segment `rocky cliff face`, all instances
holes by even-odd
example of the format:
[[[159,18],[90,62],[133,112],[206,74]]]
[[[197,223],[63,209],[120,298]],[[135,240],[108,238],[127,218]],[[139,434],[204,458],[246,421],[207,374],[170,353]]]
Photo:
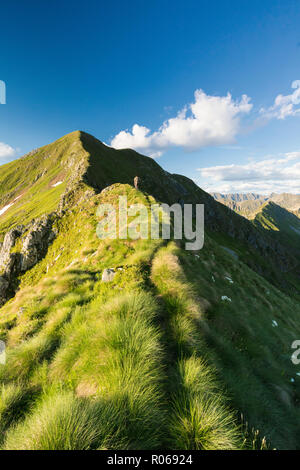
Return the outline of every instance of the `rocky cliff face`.
[[[26,271],[35,265],[38,261],[44,257],[48,249],[49,244],[54,240],[56,233],[52,228],[54,219],[54,215],[52,213],[51,215],[45,216],[38,220],[33,222],[28,229],[28,230],[22,245],[20,261],[20,269],[22,272]]]
[[[15,247],[16,242],[23,233],[24,227],[19,225],[17,228],[11,230],[5,235],[3,244],[1,248],[0,257],[0,270],[1,274],[0,279],[0,306],[10,297],[11,289],[11,281],[17,274],[20,268],[20,253],[10,251]]]
[[[15,289],[15,283],[17,276],[31,268],[44,257],[47,252],[49,245],[54,239],[56,235],[53,225],[55,218],[55,214],[51,214],[32,221],[27,227],[19,226],[11,230],[5,235],[0,254],[0,306],[4,304],[14,293]],[[15,246],[18,241],[18,247]]]

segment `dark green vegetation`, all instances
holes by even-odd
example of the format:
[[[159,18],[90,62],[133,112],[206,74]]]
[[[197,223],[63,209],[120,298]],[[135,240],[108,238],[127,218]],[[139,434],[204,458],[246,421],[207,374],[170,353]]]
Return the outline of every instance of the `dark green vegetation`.
[[[214,198],[233,210],[238,214],[243,215],[250,219],[251,223],[262,233],[265,239],[271,239],[276,243],[278,247],[285,247],[285,250],[288,255],[285,259],[293,259],[292,264],[286,263],[286,268],[282,265],[281,269],[285,271],[285,279],[278,279],[278,272],[274,271],[272,275],[268,274],[266,268],[262,272],[264,276],[291,295],[299,299],[300,253],[300,195],[286,194],[273,194],[269,197],[262,196],[255,194],[231,194],[223,195],[218,193],[214,193]],[[269,253],[267,257],[269,263]]]
[[[24,273],[17,273],[18,291],[0,310],[0,337],[7,345],[7,364],[0,366],[0,446],[5,449],[191,449],[299,448],[300,436],[300,369],[291,363],[291,343],[300,337],[297,260],[283,239],[273,241],[273,230],[252,224],[215,201],[185,177],[169,175],[152,160],[129,150],[117,151],[106,147],[91,136],[76,132],[27,157],[0,168],[2,208],[22,193],[22,197],[0,217],[0,231],[4,234],[8,228],[54,210],[56,237],[41,260]],[[117,205],[119,195],[127,195],[129,204],[138,202],[148,206],[156,200],[170,202],[205,202],[207,227],[204,249],[196,253],[185,251],[179,242],[158,240],[99,240],[96,235],[98,205],[105,202]],[[115,268],[116,275],[109,283],[101,281],[104,268]],[[133,188],[133,178],[138,175],[140,180],[138,189]],[[23,234],[12,249],[17,252],[22,241]],[[43,175],[34,182],[35,175],[43,171]],[[110,190],[99,192],[112,183]],[[53,181],[63,183],[53,188]]]
[[[263,206],[254,219],[255,224],[271,231],[273,237],[277,237],[280,242],[289,246],[300,256],[300,219],[292,213],[282,208],[273,202],[269,202]]]

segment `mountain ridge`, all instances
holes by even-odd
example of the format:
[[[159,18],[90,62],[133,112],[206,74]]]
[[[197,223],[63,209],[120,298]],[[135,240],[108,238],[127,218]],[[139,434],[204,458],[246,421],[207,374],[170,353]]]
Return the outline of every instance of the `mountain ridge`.
[[[0,199],[2,205],[14,202],[0,217],[0,232],[3,238],[0,258],[7,268],[0,279],[9,284],[10,290],[0,309],[0,339],[6,346],[6,363],[0,366],[0,449],[56,450],[87,449],[111,450],[170,449],[190,450],[219,449],[294,449],[299,447],[300,426],[300,377],[298,368],[291,362],[291,345],[300,335],[300,305],[297,299],[297,259],[282,240],[273,239],[274,231],[255,225],[216,201],[185,176],[168,174],[153,160],[129,150],[121,151],[108,148],[87,134],[73,133],[0,170]],[[126,195],[129,204],[140,203],[150,212],[151,203],[205,203],[205,240],[203,249],[195,252],[186,251],[181,240],[99,239],[96,234],[99,221],[97,210],[100,204],[110,204],[117,208],[119,197]]]
[[[211,193],[216,200],[226,205],[240,214],[250,219],[253,219],[258,211],[260,210],[261,206],[267,202],[274,202],[278,205],[300,217],[300,194],[284,193],[272,193],[270,196],[253,193],[232,193],[224,194],[214,192],[216,193]]]
[[[190,179],[181,175],[172,175],[161,168],[152,158],[143,156],[131,149],[117,150],[107,146],[93,136],[82,131],[75,131],[42,148],[38,149],[19,160],[0,167],[0,203],[8,205],[13,203],[0,218],[0,233],[3,237],[9,225],[11,229],[18,225],[25,225],[35,218],[55,212],[60,215],[66,207],[71,206],[115,183],[134,185],[134,177],[139,177],[138,189],[152,195],[160,202],[194,204],[203,203],[205,207],[205,223],[208,230],[217,236],[220,232],[225,236],[224,244],[238,243],[237,249],[242,260],[259,273],[263,273],[279,287],[295,291],[296,282],[290,283],[285,273],[296,272],[299,262],[291,248],[273,239],[264,227],[255,226],[222,204],[215,202],[213,197],[201,189]],[[14,192],[3,193],[4,186],[13,183]],[[19,197],[23,187],[27,190]],[[297,272],[291,276],[298,277]]]

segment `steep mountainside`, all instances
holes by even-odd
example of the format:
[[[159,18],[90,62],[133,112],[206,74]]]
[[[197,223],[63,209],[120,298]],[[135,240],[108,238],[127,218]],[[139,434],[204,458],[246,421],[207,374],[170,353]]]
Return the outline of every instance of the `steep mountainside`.
[[[299,214],[300,206],[300,194],[290,194],[286,193],[278,194],[274,193],[270,196],[269,200],[274,202],[281,207],[286,209],[297,214]]]
[[[253,193],[232,193],[228,194],[216,193],[211,193],[215,200],[222,203],[239,214],[249,218],[253,217],[257,210],[267,201],[268,197],[261,195]]]
[[[153,159],[141,155],[132,150],[117,150],[110,148],[86,133],[77,131],[55,142],[36,151],[32,154],[2,167],[0,171],[0,192],[5,211],[0,217],[0,233],[3,237],[9,228],[28,224],[32,219],[56,210],[63,211],[64,206],[69,206],[114,183],[125,183],[133,185],[135,176],[138,176],[138,188],[145,192],[154,196],[158,201],[172,203],[205,203],[205,214],[206,228],[213,233],[226,248],[235,251],[237,255],[253,269],[262,274],[279,287],[297,295],[296,282],[290,283],[289,278],[294,277],[299,261],[290,250],[269,236],[269,231],[255,227],[246,220],[215,201],[212,196],[201,190],[194,182],[183,176],[170,174],[163,170]]]
[[[86,153],[83,148],[79,137],[80,133],[76,132],[62,138],[54,143],[33,151],[17,160],[2,166],[0,170],[0,211],[1,215],[0,226],[0,233],[4,234],[7,229],[19,224],[26,224],[34,218],[57,209],[62,195],[68,186],[72,187],[74,182],[79,181],[88,164]]]
[[[291,247],[289,248],[294,251],[296,256],[300,257],[300,219],[295,215],[279,206],[273,202],[267,202],[257,214],[254,220],[254,222],[257,226],[262,227],[272,232],[272,237],[281,243]]]
[[[185,449],[300,448],[300,368],[291,362],[292,342],[300,338],[300,317],[298,257],[283,237],[278,239],[268,225],[250,222],[216,201],[186,177],[168,174],[153,160],[130,150],[113,150],[86,133],[75,132],[15,162],[0,167],[0,192],[1,198],[0,232],[2,236],[0,290],[2,306],[0,310],[0,340],[6,343],[6,365],[0,363],[0,446],[4,449]],[[180,241],[129,239],[102,240],[97,237],[97,207],[105,202],[117,207],[119,195],[127,195],[128,204],[143,203],[150,211],[150,204],[158,202],[204,203],[206,224],[204,249],[196,252],[185,251]],[[280,223],[298,227],[284,217]]]

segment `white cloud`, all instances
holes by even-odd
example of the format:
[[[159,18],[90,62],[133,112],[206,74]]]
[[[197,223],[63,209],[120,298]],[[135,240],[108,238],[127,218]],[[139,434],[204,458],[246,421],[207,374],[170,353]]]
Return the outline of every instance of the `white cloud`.
[[[202,187],[208,191],[229,192],[256,192],[260,193],[281,192],[289,192],[300,193],[300,152],[290,152],[279,158],[267,158],[262,160],[240,165],[235,164],[202,168],[198,169],[205,183]]]
[[[239,101],[233,100],[230,92],[225,96],[213,96],[207,95],[203,90],[196,90],[194,97],[194,102],[184,107],[176,116],[165,121],[157,131],[152,132],[146,127],[134,124],[131,131],[126,130],[122,131],[113,138],[111,142],[111,146],[117,148],[133,148],[141,152],[149,154],[153,157],[160,156],[168,147],[177,146],[190,150],[198,149],[203,147],[224,145],[233,143],[239,131],[241,115],[251,112],[252,106],[249,97],[244,94]]]
[[[139,126],[138,124],[134,124],[132,128],[132,132],[122,131],[113,138],[110,145],[115,148],[119,149],[126,148],[131,148],[141,152],[142,151],[148,154],[154,158],[158,157],[163,153],[154,147],[152,140],[154,140],[150,134],[150,129],[143,126]]]
[[[266,109],[262,108],[261,107],[260,114],[267,119],[276,118],[282,120],[289,116],[297,116],[300,112],[300,107],[298,106],[300,103],[300,80],[295,80],[292,84],[292,89],[294,90],[290,95],[285,95],[279,94],[275,99],[273,106]]]
[[[16,152],[14,148],[13,148],[7,144],[0,142],[0,159],[2,160],[9,159],[14,156]]]

